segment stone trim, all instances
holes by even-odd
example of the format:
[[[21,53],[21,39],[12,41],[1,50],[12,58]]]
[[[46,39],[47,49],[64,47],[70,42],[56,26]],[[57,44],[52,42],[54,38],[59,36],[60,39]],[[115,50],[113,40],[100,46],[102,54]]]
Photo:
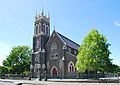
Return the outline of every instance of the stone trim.
[[[77,57],[77,56],[67,51],[65,52],[75,57]]]
[[[75,66],[73,62],[71,60],[68,65],[68,72],[75,72]]]
[[[53,77],[53,74],[52,73],[54,68],[55,68],[57,72],[57,77],[58,75],[58,70],[56,66],[53,66],[51,69],[51,77]]]

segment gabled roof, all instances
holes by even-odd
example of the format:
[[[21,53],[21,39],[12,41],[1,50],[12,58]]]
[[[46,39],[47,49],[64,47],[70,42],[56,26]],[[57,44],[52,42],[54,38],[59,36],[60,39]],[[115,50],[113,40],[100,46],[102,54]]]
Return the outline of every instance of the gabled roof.
[[[80,45],[69,39],[61,34],[57,32],[56,32],[62,40],[62,42],[63,40],[65,44],[66,42],[66,45],[77,50],[79,50],[77,49],[81,46]]]

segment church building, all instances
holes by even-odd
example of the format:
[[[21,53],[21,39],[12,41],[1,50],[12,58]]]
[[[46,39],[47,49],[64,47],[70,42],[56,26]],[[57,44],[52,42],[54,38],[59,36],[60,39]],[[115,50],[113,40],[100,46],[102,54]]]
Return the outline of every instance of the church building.
[[[50,36],[50,18],[49,16],[45,16],[43,10],[42,13],[38,15],[35,16],[34,30],[33,41],[33,47],[32,58],[32,62],[30,67],[31,71],[31,77],[33,78],[37,78],[41,79],[47,76],[47,78],[77,78],[78,74],[76,70],[75,66],[77,59],[77,57],[78,49],[80,45],[71,40],[58,32],[57,32],[54,30]]]

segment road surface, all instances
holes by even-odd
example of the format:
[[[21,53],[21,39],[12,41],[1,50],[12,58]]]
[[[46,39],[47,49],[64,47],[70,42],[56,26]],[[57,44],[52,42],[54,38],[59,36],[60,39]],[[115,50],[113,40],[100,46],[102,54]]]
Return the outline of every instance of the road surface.
[[[6,82],[0,82],[0,85],[15,85],[17,84]]]
[[[11,80],[7,79],[9,80],[5,79],[0,79],[0,85],[18,85],[14,83],[17,82],[22,82],[23,84],[21,85],[120,85],[120,83],[86,83],[72,82],[59,82],[45,81],[36,81],[22,80]]]

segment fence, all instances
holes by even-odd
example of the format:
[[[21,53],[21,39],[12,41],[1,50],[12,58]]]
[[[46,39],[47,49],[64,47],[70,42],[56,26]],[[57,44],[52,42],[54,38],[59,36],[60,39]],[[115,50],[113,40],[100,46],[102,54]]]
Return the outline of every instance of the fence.
[[[87,74],[83,73],[81,74],[75,76],[77,77],[73,76],[75,77],[70,77],[66,76],[65,78],[70,79],[73,79],[71,78],[76,79],[94,79],[99,80],[101,78],[113,78],[120,79],[120,74],[112,73],[93,73],[95,74],[91,73]],[[16,74],[0,74],[0,78],[14,79],[23,79],[27,80],[30,79],[30,75]],[[60,79],[61,79],[65,77],[60,76],[62,77],[59,76],[55,78]],[[51,79],[49,77],[46,78]]]
[[[0,78],[5,79],[23,79],[28,80],[30,78],[29,75],[17,74],[0,74]]]
[[[95,74],[91,73],[87,73],[89,74],[81,73],[83,74],[79,74],[79,79],[94,79],[105,78],[109,78],[114,77],[112,78],[117,77],[119,78],[120,74],[114,73],[93,73]]]

